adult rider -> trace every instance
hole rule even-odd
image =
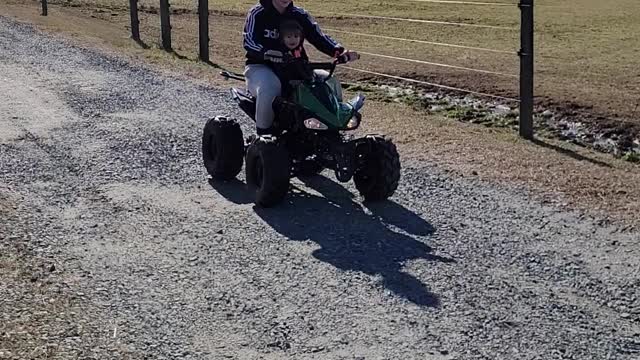
[[[348,51],[331,37],[323,33],[316,21],[306,10],[293,4],[292,0],[259,0],[261,1],[249,10],[245,22],[243,44],[246,51],[246,62],[244,74],[248,91],[256,98],[256,130],[258,135],[271,134],[274,115],[272,104],[275,98],[281,94],[282,87],[281,82],[272,68],[273,64],[280,64],[287,61],[287,51],[283,47],[279,34],[280,24],[287,21],[296,21],[301,25],[304,38],[321,52],[334,58],[341,57],[346,61],[352,61],[360,57],[355,51]]]

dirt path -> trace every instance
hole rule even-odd
[[[337,185],[328,173],[305,184],[295,180],[295,190],[282,207],[268,210],[254,209],[241,182],[209,185],[199,157],[200,132],[207,117],[223,113],[240,117],[224,91],[151,71],[92,51],[81,49],[0,17],[0,157],[1,275],[0,290],[0,358],[46,357],[73,358],[308,359],[635,359],[640,351],[639,234],[612,227],[577,213],[566,213],[534,202],[521,191],[451,176],[422,162],[404,162],[402,185],[392,202],[364,207],[350,186]]]

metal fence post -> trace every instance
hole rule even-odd
[[[210,61],[209,52],[209,19],[208,0],[199,0],[198,6],[199,20],[199,56],[202,61],[208,62]]]
[[[171,30],[170,19],[169,0],[160,0],[160,12],[161,28],[162,46],[164,50],[168,51],[172,51],[171,40]]]
[[[130,10],[131,30],[132,38],[137,41],[141,40],[140,39],[139,28],[138,8],[137,4],[137,0],[131,0],[129,1],[130,5]]]
[[[521,48],[519,52],[520,60],[520,109],[519,132],[520,136],[529,140],[533,140],[533,109],[534,87],[534,0],[521,0],[518,6],[521,11]]]
[[[48,14],[48,7],[47,0],[41,0],[42,4],[42,11],[41,15],[43,16],[47,16]]]

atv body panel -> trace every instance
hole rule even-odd
[[[354,117],[355,113],[354,106],[349,103],[340,102],[328,84],[324,81],[320,81],[309,83],[301,83],[294,86],[291,96],[292,101],[307,110],[330,129],[337,130],[347,130],[347,125],[350,119]]]

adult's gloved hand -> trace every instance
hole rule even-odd
[[[339,63],[345,63],[354,61],[360,58],[360,55],[355,51],[351,51],[347,50],[343,52],[337,57]]]

